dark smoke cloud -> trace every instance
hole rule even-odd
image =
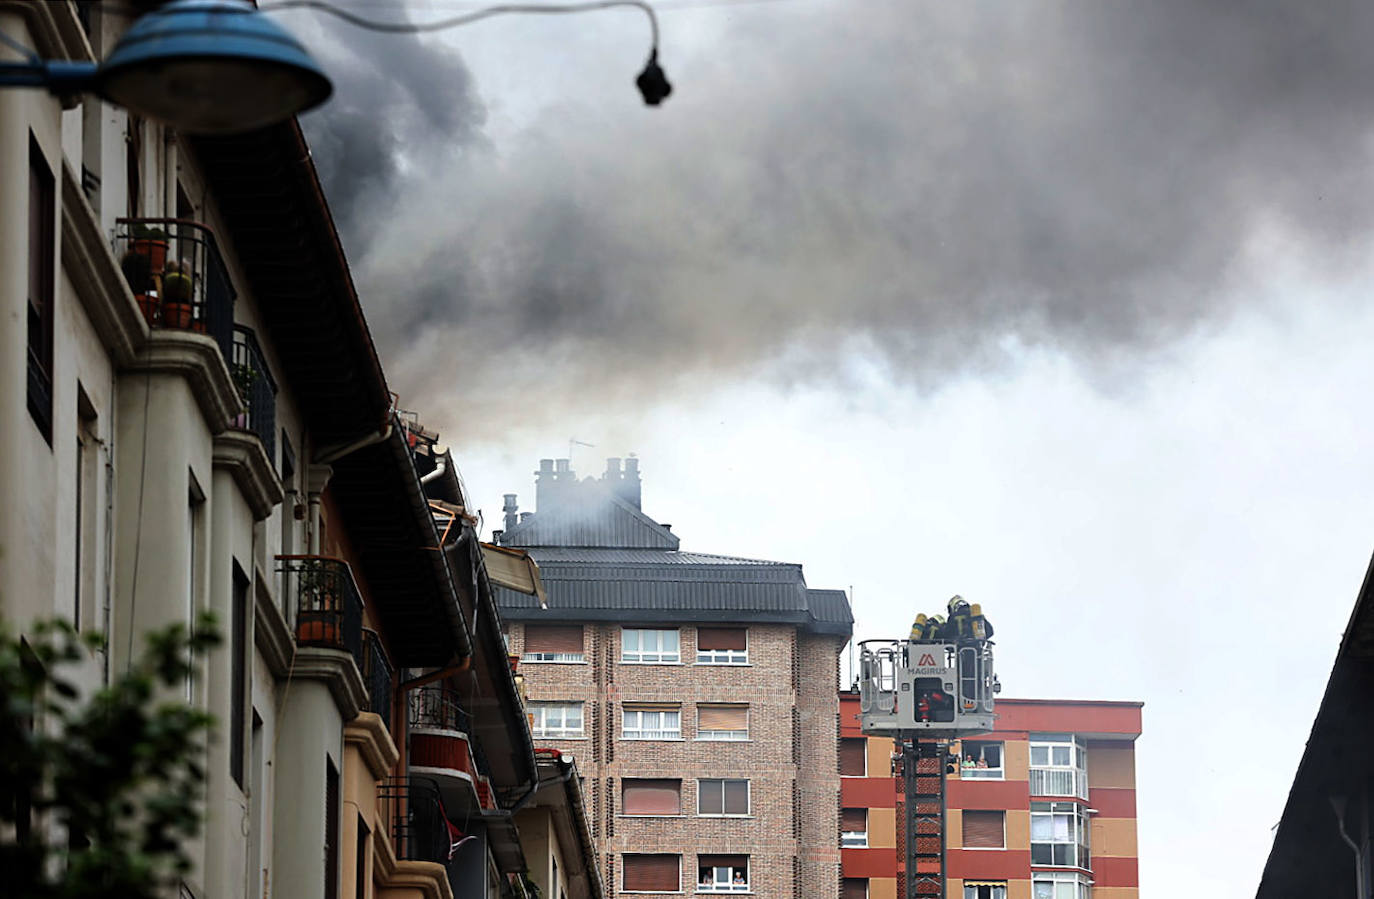
[[[1374,5],[1339,0],[972,2],[867,2],[774,4],[732,12],[728,27],[695,42],[702,52],[673,53],[673,35],[696,36],[710,12],[664,14],[664,58],[678,91],[660,110],[638,109],[630,93],[589,99],[547,82],[549,110],[515,138],[483,140],[483,107],[459,58],[436,48],[351,72],[312,132],[334,202],[354,239],[353,261],[391,378],[411,405],[444,422],[498,413],[519,396],[524,419],[565,415],[570,407],[627,408],[768,366],[792,379],[839,377],[845,353],[865,349],[900,378],[920,385],[1000,362],[1006,342],[1054,346],[1086,361],[1137,358],[1204,323],[1222,321],[1266,269],[1265,234],[1336,269],[1359,261],[1373,226]],[[377,37],[340,34],[342,41],[376,47]]]

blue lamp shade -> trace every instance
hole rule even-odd
[[[297,40],[244,0],[175,0],[135,21],[98,70],[99,92],[130,111],[168,123],[187,133],[225,134],[265,127],[322,103],[333,92],[329,79]]]

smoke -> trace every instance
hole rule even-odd
[[[844,376],[846,358],[863,351],[899,380],[921,385],[1004,363],[1007,344],[1056,347],[1085,362],[1139,359],[1200,326],[1224,321],[1265,274],[1270,252],[1313,254],[1334,274],[1359,261],[1374,221],[1370,123],[1374,120],[1374,6],[1341,0],[1153,0],[1046,0],[1033,4],[873,0],[664,13],[663,60],[677,92],[660,110],[639,108],[628,79],[588,85],[530,78],[548,108],[499,140],[484,131],[484,106],[461,59],[438,43],[380,50],[382,38],[338,31],[337,39],[376,64],[354,66],[310,131],[392,382],[427,419],[452,422],[518,413],[527,422],[581,408],[634,410],[683,390],[707,390],[745,373],[824,382]]]

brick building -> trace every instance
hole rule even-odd
[[[611,459],[603,476],[579,481],[566,460],[541,460],[534,513],[519,514],[514,495],[506,496],[506,529],[495,536],[502,546],[524,548],[539,564],[547,597],[546,608],[533,596],[501,591],[498,600],[509,627],[510,651],[519,655],[536,739],[575,755],[584,776],[607,890],[613,893],[747,894],[774,899],[837,896],[839,879],[837,737],[839,655],[853,628],[849,605],[843,591],[808,589],[799,565],[680,551],[677,536],[641,511],[638,461]]]
[[[946,896],[955,899],[1131,899],[1138,897],[1134,742],[1141,732],[1141,702],[998,699],[998,726],[992,733],[953,744],[964,764],[947,779],[946,849],[948,878]],[[842,853],[843,899],[896,899],[904,872],[898,816],[903,784],[891,773],[892,740],[865,736],[858,730],[859,697],[855,691],[841,693]]]

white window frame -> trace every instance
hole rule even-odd
[[[1073,887],[1071,893],[1072,899],[1087,899],[1090,895],[1090,885],[1088,879],[1083,875],[1072,872],[1052,871],[1033,871],[1031,879],[1032,891],[1032,897],[1037,895],[1036,886],[1042,884],[1053,884],[1051,899],[1061,899],[1059,895],[1061,885],[1067,885]]]
[[[537,652],[526,652],[522,657],[521,662],[544,663],[553,663],[574,664],[586,662],[585,653],[559,653]]]
[[[1089,839],[1090,821],[1083,806],[1073,801],[1033,801],[1030,807],[1031,840],[1032,860],[1036,845],[1047,845],[1051,847],[1051,862],[1032,862],[1033,867],[1071,867],[1087,869],[1090,853]],[[1069,820],[1068,839],[1053,839],[1054,819],[1063,817]],[[1053,860],[1053,846],[1072,846],[1073,860],[1063,862]],[[1048,840],[1035,838],[1036,819],[1049,819],[1051,836]]]
[[[744,650],[704,650],[698,645],[696,656],[696,663],[700,665],[749,665],[749,628],[739,628],[744,631],[746,646]]]
[[[622,740],[681,740],[681,709],[643,709],[631,707],[622,707]],[[659,716],[656,722],[657,726],[646,726],[649,722],[648,716]],[[671,722],[674,726],[669,726],[670,720],[668,716],[672,716]]]
[[[992,892],[991,899],[1007,899],[1007,885],[1004,883],[987,885],[984,884],[972,885],[965,884],[963,892],[963,899],[978,899],[978,891],[981,886],[987,886]]]
[[[868,848],[868,810],[864,809],[865,815],[865,829],[862,831],[842,831],[841,836],[841,848]]]
[[[697,778],[697,817],[724,818],[746,818],[752,816],[752,785],[750,779],[744,778]],[[744,782],[746,790],[746,810],[742,813],[730,813],[724,811],[725,806],[724,797],[725,783]],[[706,783],[720,783],[721,801],[722,812],[718,813],[706,813],[701,811],[701,801],[704,791],[702,786]]]
[[[1005,743],[998,741],[966,741],[961,744],[959,774],[962,779],[1005,780]],[[982,759],[983,749],[988,746],[998,746],[1001,763],[997,768],[973,768],[967,769],[962,766],[962,759],[972,752]]]
[[[532,737],[563,739],[585,737],[585,711],[584,702],[533,701],[527,705],[532,717]],[[560,711],[561,726],[553,727],[548,726],[548,712]],[[578,725],[575,730],[567,725],[568,712],[575,709]]]
[[[708,869],[712,872],[712,884],[706,885],[701,883],[702,870],[698,864],[696,892],[701,893],[745,893],[750,892],[750,871],[752,866],[749,862],[749,856],[746,855],[745,874],[744,882],[740,884],[734,883],[731,868],[723,866],[719,866]],[[726,872],[724,880],[719,879],[722,872]]]
[[[674,628],[662,629],[621,627],[621,655],[620,660],[622,664],[681,664],[681,638],[680,629]],[[671,634],[674,648],[669,650],[664,647],[665,636]],[[653,648],[645,648],[645,638],[652,635],[654,644]],[[636,647],[631,650],[628,638],[631,634],[636,635],[635,641]]]

